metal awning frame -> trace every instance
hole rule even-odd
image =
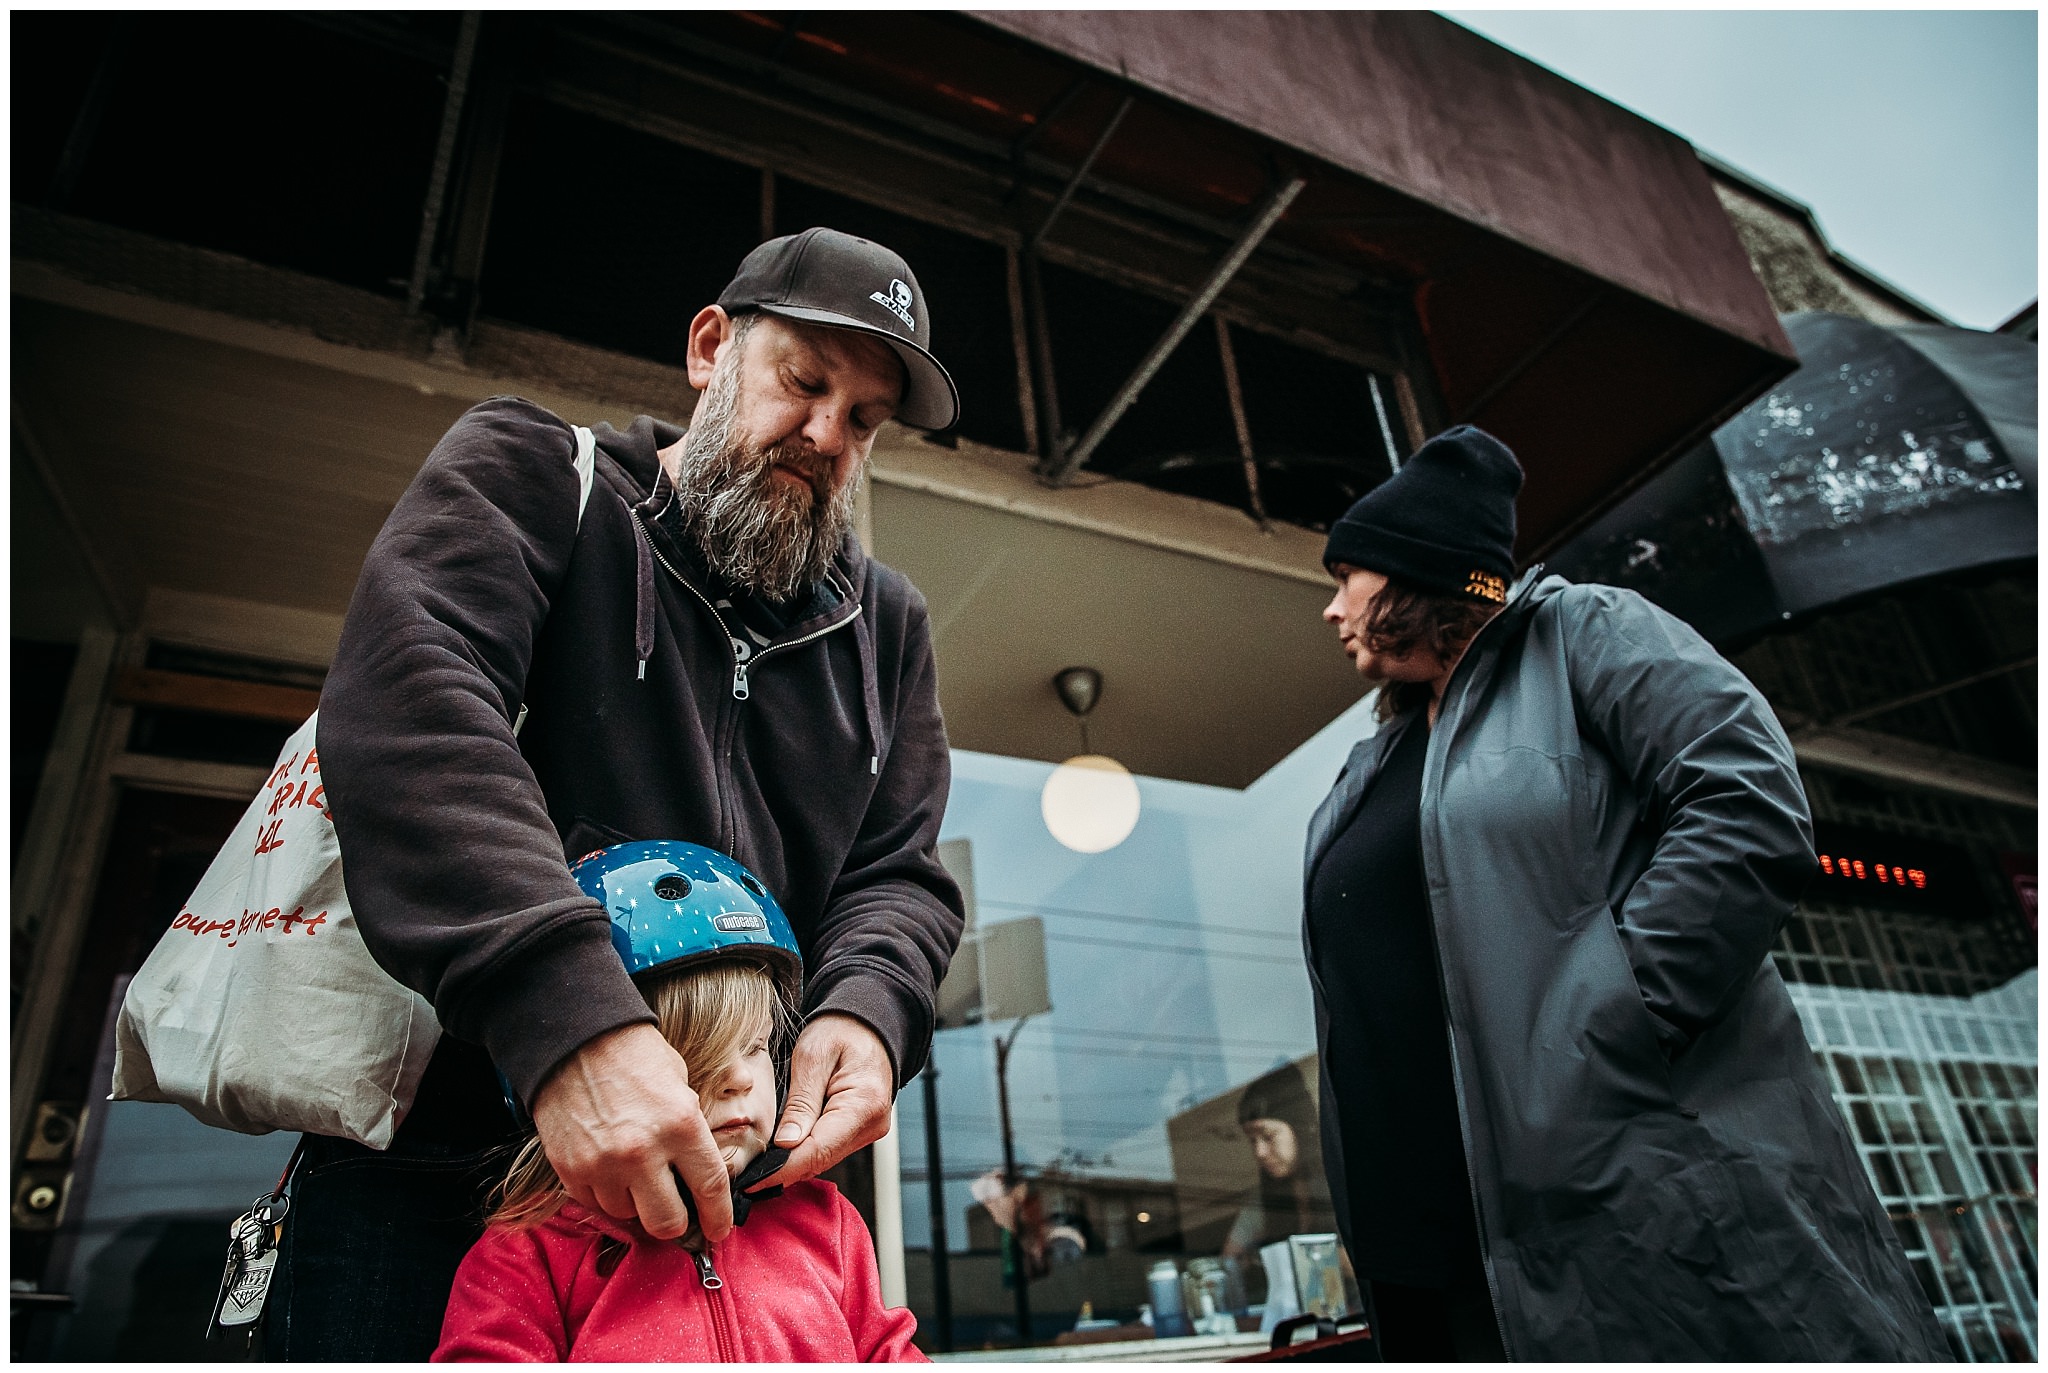
[[[1019,373],[1027,412],[1034,408],[1029,361],[1036,361],[1040,384],[1036,387],[1037,435],[1031,444],[1041,458],[1040,473],[1050,486],[1064,485],[1096,448],[1302,190],[1306,180],[1296,176],[1269,196],[1225,255],[1070,452],[1063,449],[1051,337],[1038,266],[1039,249],[1135,103],[1135,95],[1126,92],[1045,215],[1021,247],[1025,307],[1030,335],[1030,356]],[[1267,524],[1228,324],[1220,315],[1215,322],[1233,423],[1238,440],[1253,516],[1263,530]],[[1015,146],[1018,154],[1086,87],[1085,77],[1069,86]]]
[[[1061,218],[1077,214],[1177,255],[1208,257],[1237,238],[1240,225],[1093,174],[1016,143],[992,138],[638,15],[607,15],[607,23],[661,45],[667,52],[631,47],[567,25],[557,26],[558,37],[614,59],[672,76],[856,138],[888,153],[906,156],[987,182],[993,199],[1040,198],[1049,208],[1070,181],[1076,183]],[[1320,305],[1339,299],[1357,323],[1375,322],[1387,341],[1377,348],[1357,335],[1337,338],[1297,322],[1273,318],[1271,289],[1263,310],[1235,307],[1227,296],[1216,306],[1231,322],[1356,365],[1388,373],[1400,372],[1414,323],[1406,293],[1408,285],[1354,264],[1338,263],[1287,243],[1275,241],[1245,275]],[[755,148],[730,124],[715,136],[701,136],[670,121],[635,116],[624,106],[551,83],[532,92],[551,101],[724,156],[779,167],[787,152]],[[1042,242],[1039,257],[1176,302],[1187,295],[1186,279],[1160,275],[1137,263],[1100,258],[1068,237]],[[971,236],[1021,249],[1030,233],[1017,224],[1045,219],[1012,211],[1006,223],[962,214],[957,206],[918,201],[917,215]],[[819,184],[875,199],[882,186],[849,176],[843,167],[809,166],[796,169]],[[1116,89],[1114,78],[1090,73],[1078,78],[1088,88]],[[765,85],[733,80],[733,72],[770,79]],[[911,203],[898,183],[888,193],[899,203]],[[797,101],[777,91],[813,97]]]
[[[1177,120],[1204,117],[1203,110],[1046,47],[1043,54],[1070,68],[1032,126],[1021,134],[990,134],[783,61],[794,43],[761,53],[648,15],[544,20],[544,41],[555,55],[545,74],[526,77],[520,89],[552,104],[879,204],[1001,246],[1016,259],[1014,301],[1043,323],[1042,263],[1052,262],[1182,306],[1242,224],[1094,173],[1106,128],[1078,162],[1063,162],[1038,151],[1045,127],[1070,108],[1102,109],[1108,92],[1125,114],[1140,104]],[[1429,360],[1409,278],[1384,264],[1275,239],[1224,286],[1212,310],[1230,323],[1390,377],[1409,443],[1454,418]],[[1066,463],[1049,337],[1028,321],[1017,353],[1026,437],[1049,476]],[[1525,347],[1460,410],[1473,415],[1513,388],[1606,303],[1637,293],[1593,279],[1589,293],[1566,305],[1544,337]],[[1388,212],[1312,213],[1302,226],[1443,223],[1447,232],[1488,233],[1445,208],[1388,206]],[[1409,196],[1355,172],[1274,144],[1266,155],[1300,163],[1307,176]],[[1661,451],[1600,496],[1602,508],[1685,445],[1661,442]],[[451,263],[441,294],[469,304],[467,324],[476,315],[475,282]],[[1524,552],[1538,557],[1597,512],[1586,510]],[[458,243],[476,238],[461,207],[441,235]],[[477,81],[492,80],[487,50],[477,59]],[[619,70],[643,74],[620,95]],[[488,209],[488,190],[459,197]],[[1502,239],[1505,251],[1532,251],[1512,239]],[[471,276],[482,253],[471,249],[466,265]],[[1063,232],[1047,238],[1055,209]],[[785,40],[800,22],[784,16]],[[490,176],[464,173],[487,188]],[[1233,125],[1262,144],[1265,135]]]
[[[1041,466],[1041,474],[1050,485],[1063,485],[1089,458],[1173,352],[1306,186],[1306,179],[1296,175],[1273,189],[1250,217],[1238,237],[1087,430],[1071,449],[1057,454]]]

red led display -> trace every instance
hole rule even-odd
[[[1967,855],[1952,846],[1920,841],[1880,832],[1817,823],[1815,835],[1820,874],[1809,895],[1831,899],[1947,911],[1962,902],[1967,906],[1975,885],[1970,876]]]
[[[1928,874],[1923,868],[1909,868],[1878,862],[1870,863],[1867,867],[1864,859],[1820,853],[1819,861],[1823,874],[1832,877],[1838,876],[1861,882],[1874,880],[1878,883],[1924,891],[1928,888]]]

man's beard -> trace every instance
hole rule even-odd
[[[712,570],[732,587],[780,604],[820,581],[843,543],[852,522],[856,477],[835,492],[831,488],[833,464],[789,443],[763,448],[748,444],[732,430],[738,387],[737,347],[707,387],[684,443],[676,492],[681,518]],[[806,484],[792,484],[773,473],[777,464],[805,476]]]

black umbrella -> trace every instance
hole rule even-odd
[[[1725,646],[1776,624],[1867,594],[1947,574],[2036,556],[2036,344],[2021,338],[1939,326],[1883,326],[1839,314],[1809,312],[1783,319],[1803,366],[1551,557],[1551,568],[1577,580],[1633,587]]]

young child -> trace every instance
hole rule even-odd
[[[814,1180],[740,1200],[737,1188],[773,1171],[763,1153],[778,1119],[777,1055],[786,1051],[802,966],[787,919],[750,873],[728,857],[690,844],[661,842],[620,845],[586,857],[575,869],[580,882],[612,912],[614,941],[679,1055],[736,1184],[735,1230],[713,1248],[695,1226],[680,1240],[656,1241],[636,1223],[589,1211],[568,1198],[535,1137],[528,1140],[509,1171],[487,1229],[459,1267],[434,1361],[777,1362],[927,1361],[910,1341],[916,1325],[909,1311],[884,1309],[871,1237],[857,1211],[831,1184]]]

